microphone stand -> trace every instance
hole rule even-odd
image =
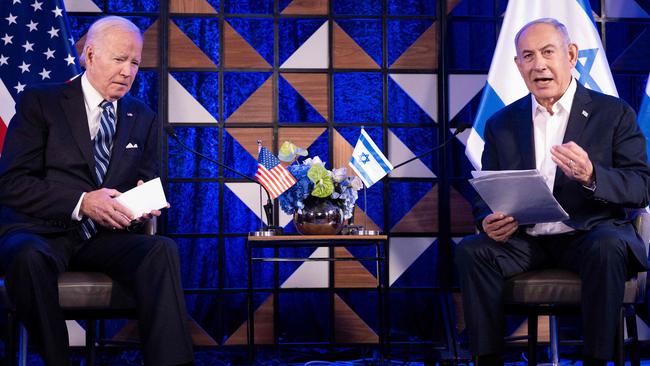
[[[445,141],[442,144],[431,149],[412,158],[398,164],[393,167],[393,171],[400,167],[413,161],[419,159],[445,147],[449,143],[453,140],[453,138],[472,126],[468,124],[460,124],[454,133]]]
[[[267,203],[263,205],[264,210],[267,221],[267,225],[266,230],[261,230],[248,233],[253,236],[272,236],[282,233],[282,228],[278,226],[274,226],[273,213],[273,203],[270,195],[267,189],[262,184],[250,177],[210,157],[199,152],[185,144],[176,133],[174,129],[170,124],[166,124],[164,127],[165,132],[177,142],[181,146],[186,150],[231,172],[251,182],[258,184],[266,192],[267,198]]]

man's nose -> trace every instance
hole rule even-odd
[[[534,69],[538,70],[542,70],[546,68],[546,61],[543,57],[539,56],[534,58],[533,65]]]

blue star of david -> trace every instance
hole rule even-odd
[[[579,50],[578,56],[578,60],[575,67],[576,70],[579,74],[577,80],[587,87],[591,89],[600,92],[602,91],[590,74],[591,69],[596,58],[596,56],[599,50],[598,48],[589,49]],[[584,64],[580,62],[580,58],[585,58]]]
[[[364,164],[365,164],[370,161],[369,156],[369,154],[363,153],[361,153],[360,158],[361,162]]]

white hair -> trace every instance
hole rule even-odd
[[[92,45],[96,47],[103,37],[110,33],[113,29],[118,29],[132,32],[138,35],[141,41],[143,40],[143,36],[141,30],[133,23],[129,20],[125,18],[117,16],[107,16],[99,19],[92,24],[87,32],[85,42],[80,57],[80,64],[85,67],[86,55],[88,47]]]
[[[553,18],[540,18],[532,21],[523,26],[517,33],[514,40],[515,44],[515,48],[518,49],[518,42],[522,34],[530,27],[536,24],[547,24],[553,26],[560,34],[563,40],[564,45],[568,46],[571,42],[566,26],[564,24]]]

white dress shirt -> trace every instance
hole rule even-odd
[[[104,99],[101,95],[92,85],[89,81],[85,72],[81,77],[81,85],[84,98],[84,102],[90,135],[89,137],[92,142],[94,140],[100,127],[100,121],[102,110],[100,106]],[[80,212],[81,203],[86,193],[83,192],[74,210],[71,215],[72,220],[81,221],[83,217]],[[116,117],[117,115],[117,101],[112,102]]]
[[[552,105],[552,114],[549,113],[546,108],[539,104],[531,93],[532,103],[532,111],[536,169],[540,172],[551,192],[553,191],[555,177],[557,166],[551,159],[551,146],[562,144],[567,126],[570,113],[574,97],[577,87],[575,79],[572,78],[571,82],[563,95],[557,102]],[[536,224],[525,231],[532,236],[559,234],[575,230],[562,222]]]

